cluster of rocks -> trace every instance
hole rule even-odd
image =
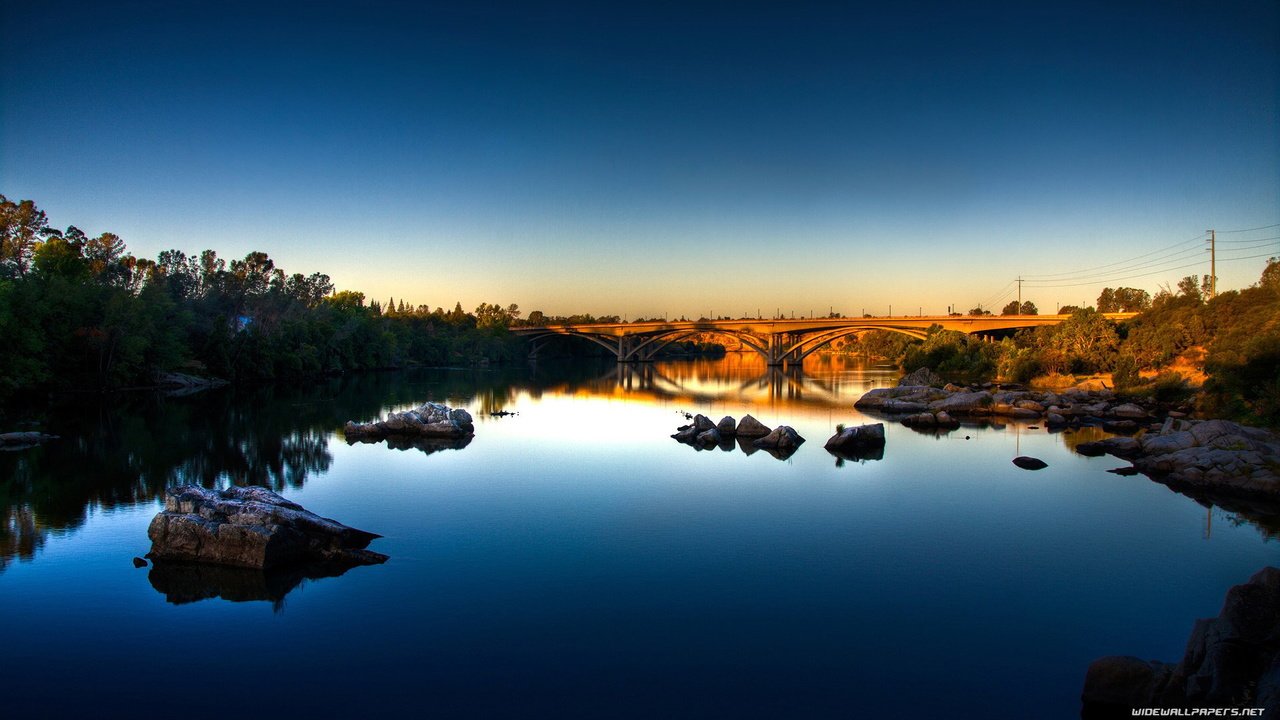
[[[374,442],[391,437],[440,438],[464,438],[474,434],[473,417],[464,409],[452,409],[442,404],[429,402],[419,407],[398,413],[391,413],[383,420],[360,424],[348,420],[344,427],[344,435],[349,443],[357,441]]]
[[[1248,582],[1230,589],[1218,618],[1197,620],[1180,663],[1169,664],[1126,656],[1107,657],[1094,661],[1087,670],[1082,696],[1084,718],[1129,716],[1135,708],[1264,708],[1265,718],[1280,714],[1280,569],[1268,566],[1254,575]]]
[[[183,485],[166,491],[165,509],[154,517],[147,531],[153,545],[147,556],[156,561],[180,561],[263,569],[296,563],[323,563],[338,567],[384,563],[388,556],[365,549],[378,535],[349,527],[333,520],[321,517],[263,487],[230,487],[221,491]]]
[[[704,415],[698,414],[693,417],[690,423],[679,427],[671,437],[680,442],[697,447],[706,448],[729,445],[736,439],[741,445],[770,451],[777,456],[790,456],[806,440],[791,427],[783,424],[771,430],[748,413],[738,422],[731,416],[725,416],[718,422],[714,422]]]
[[[1224,492],[1257,500],[1280,501],[1280,436],[1268,431],[1223,420],[1195,420],[1167,418],[1158,430],[1146,432],[1137,437],[1114,437],[1077,446],[1076,452],[1089,456],[1109,454],[1132,461],[1135,470],[1180,490]]]
[[[1050,429],[1084,425],[1098,425],[1110,432],[1133,433],[1153,426],[1160,411],[1129,401],[1121,402],[1111,390],[1103,388],[1075,387],[1060,392],[1031,390],[1016,386],[991,384],[962,386],[943,382],[935,374],[919,371],[903,378],[897,387],[872,389],[855,402],[855,407],[862,410],[902,416],[899,421],[906,426],[921,428],[952,429],[960,427],[961,419],[1005,418],[1043,421]]]
[[[58,436],[31,431],[0,433],[0,450],[20,450],[30,448],[51,440],[58,439]]]

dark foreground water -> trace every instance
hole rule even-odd
[[[851,409],[861,392],[896,381],[890,372],[815,363],[800,377],[767,373],[749,357],[717,362],[667,363],[620,375],[612,365],[537,372],[430,371],[364,375],[298,387],[73,402],[35,417],[64,439],[36,450],[0,454],[0,618],[5,645],[0,704],[8,717],[447,716],[470,717],[1076,717],[1085,667],[1099,655],[1122,654],[1176,661],[1195,618],[1216,615],[1226,590],[1279,558],[1265,530],[1230,512],[1210,510],[1145,478],[1109,475],[1117,460],[1076,456],[1069,448],[1089,433],[1050,433],[1024,424],[923,435],[890,423],[883,460],[839,461],[821,448],[837,425],[871,421]],[[243,572],[166,576],[130,564],[150,548],[145,532],[168,484],[265,484],[318,513],[385,536],[370,547],[391,556],[388,563],[321,579]],[[344,442],[335,432],[347,419],[368,419],[429,400],[467,407],[477,418],[476,437],[466,448],[432,452]],[[796,428],[809,442],[787,460],[739,449],[698,451],[668,438],[684,420],[678,411],[754,416]],[[1043,458],[1050,467],[1031,473],[1009,463],[1018,454]]]

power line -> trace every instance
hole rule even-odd
[[[1178,257],[1190,254],[1205,254],[1209,252],[1208,248],[1196,247],[1170,256],[1154,263],[1145,263],[1127,266],[1095,275],[1070,277],[1033,281],[1029,281],[1035,283],[1054,283],[1066,281],[1097,282],[1110,282],[1114,280],[1114,276],[1143,271],[1158,272],[1173,268],[1161,267],[1174,263],[1178,263],[1190,259],[1189,257]],[[1043,287],[1043,285],[1034,284],[1035,287]]]
[[[1280,223],[1252,228],[1232,230],[1218,230],[1217,232],[1221,234],[1247,232],[1280,227]]]
[[[1225,241],[1223,240],[1216,241],[1220,244],[1231,244],[1256,243],[1261,243],[1265,245],[1269,241],[1280,240],[1280,236],[1273,236],[1266,238],[1257,238]]]
[[[1077,275],[1088,273],[1120,265],[1128,264],[1154,255],[1165,254],[1179,247],[1190,243],[1202,241],[1208,233],[1206,232],[1194,237],[1157,250],[1127,259],[1089,268],[1050,274],[1036,275],[1024,275],[1023,278],[1056,278],[1064,276]]]
[[[1120,282],[1133,279],[1166,273],[1171,271],[1201,266],[1203,263],[1193,263],[1185,265],[1149,272],[1122,278],[1115,278],[1104,281],[1095,281],[1056,285],[1044,285],[1036,286],[1037,289],[1041,289],[1095,285],[1105,282]],[[1269,257],[1271,253],[1231,258],[1218,258],[1218,262],[1229,262]]]

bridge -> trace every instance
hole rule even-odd
[[[875,330],[897,332],[919,339],[926,338],[928,328],[934,325],[968,334],[982,334],[1060,324],[1071,316],[1065,315],[993,315],[989,316],[906,316],[847,318],[703,320],[693,321],[655,321],[542,326],[512,328],[512,332],[530,339],[532,356],[536,357],[548,342],[558,337],[577,337],[600,345],[615,355],[619,363],[652,361],[660,349],[671,343],[706,334],[732,338],[761,355],[769,366],[798,366],[806,357],[834,340]],[[1105,317],[1114,321],[1132,318],[1137,313],[1105,313]]]

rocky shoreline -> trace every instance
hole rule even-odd
[[[1188,408],[1172,409],[1148,399],[1122,398],[1106,387],[1073,387],[1060,392],[1026,389],[1019,386],[990,384],[962,386],[947,383],[931,372],[923,369],[903,378],[897,387],[870,390],[855,403],[856,409],[897,418],[904,426],[942,432],[960,427],[962,421],[986,422],[1004,419],[1041,422],[1052,431],[1093,425],[1119,435],[1097,442],[1080,444],[1075,451],[1086,456],[1109,454],[1132,462],[1134,470],[1196,498],[1214,494],[1271,506],[1271,515],[1280,513],[1280,436],[1271,431],[1244,426],[1224,420],[1198,420],[1188,417]]]

